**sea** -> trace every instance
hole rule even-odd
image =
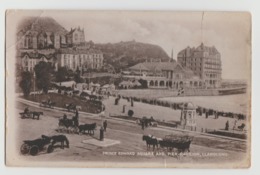
[[[248,115],[250,110],[251,102],[251,98],[249,94],[245,93],[243,94],[224,95],[222,96],[195,96],[175,97],[168,97],[160,98],[160,100],[162,100],[172,102],[192,102],[194,105],[203,107],[216,110],[219,111],[228,112],[239,113]]]

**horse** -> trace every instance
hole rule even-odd
[[[36,111],[32,112],[33,120],[35,117],[36,116],[37,116],[37,120],[39,120],[41,114],[42,116],[43,114],[43,112],[34,112]]]
[[[243,131],[245,127],[245,124],[243,122],[239,127],[238,125],[238,129],[241,131]]]
[[[50,137],[52,145],[53,146],[56,144],[54,143],[60,142],[61,144],[61,149],[64,149],[64,143],[66,143],[66,147],[69,148],[69,142],[68,138],[64,135],[55,135]]]
[[[91,123],[93,124],[89,124],[79,125],[78,130],[79,128],[79,133],[85,133],[86,129],[88,132],[88,134],[91,134],[91,130],[93,132],[92,135],[94,135],[94,131],[96,128],[96,123]]]
[[[151,144],[153,146],[153,150],[154,150],[156,146],[158,150],[158,141],[156,137],[149,135],[143,135],[142,139],[144,140],[142,141],[146,141],[147,147],[147,149],[150,149]]]

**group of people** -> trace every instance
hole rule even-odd
[[[233,129],[232,127],[233,130],[238,129],[243,131],[245,126],[245,124],[243,123],[239,126],[237,126],[237,121],[238,123],[237,119],[235,119],[233,125]],[[229,129],[229,120],[227,120],[227,122],[225,124],[225,130],[228,131]]]

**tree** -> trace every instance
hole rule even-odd
[[[41,61],[40,63],[35,66],[34,71],[35,69],[36,79],[36,84],[38,88],[43,90],[43,92],[47,94],[48,92],[49,87],[51,83],[51,78],[50,74],[51,70],[51,65],[48,63]]]
[[[56,81],[58,82],[62,82],[67,80],[68,72],[67,68],[65,67],[60,67],[57,72],[56,75]]]
[[[133,110],[129,110],[128,112],[128,116],[131,117],[133,116],[134,112]]]
[[[74,76],[74,81],[77,83],[81,83],[82,82],[81,75],[80,77],[81,72],[78,67],[77,69]]]
[[[141,88],[145,89],[148,88],[148,85],[146,80],[141,79],[137,81],[141,84]]]
[[[32,77],[31,73],[27,71],[28,72],[22,72],[21,74],[22,78],[19,85],[20,85],[21,88],[25,97],[27,97],[30,93],[31,88],[32,84]]]

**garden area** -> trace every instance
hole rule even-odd
[[[80,97],[76,96],[70,96],[54,93],[49,93],[45,94],[40,94],[30,95],[26,97],[22,97],[27,100],[36,102],[41,103],[42,101],[46,101],[49,99],[53,102],[55,102],[55,107],[65,108],[65,104],[71,104],[71,103],[81,107],[81,111],[91,113],[100,113],[102,108],[102,102],[98,101],[84,100],[80,99]]]

